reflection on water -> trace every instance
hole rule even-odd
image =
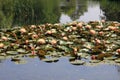
[[[1,28],[6,27],[4,28],[19,25],[26,25],[35,24],[52,23],[63,23],[70,22],[74,20],[82,21],[99,20],[100,20],[100,16],[105,16],[107,20],[114,20],[118,21],[120,20],[118,16],[120,16],[119,5],[119,1],[101,0],[100,1],[98,0],[97,1],[93,0],[27,0],[23,1],[19,0],[0,0],[0,26]],[[112,18],[111,16],[112,14]]]
[[[105,12],[104,15],[105,15],[107,20],[114,21],[119,21],[120,23],[120,16],[119,18],[120,14],[120,0],[112,0],[106,1],[108,0],[102,0],[101,4],[100,2],[101,6],[101,9]]]
[[[73,21],[73,20],[82,21],[88,22],[89,21],[101,20],[101,16],[104,16],[104,14],[102,10],[100,8],[100,3],[97,1],[87,1],[87,2],[82,4],[79,2],[80,3],[76,3],[76,8],[74,12],[73,11],[72,16],[69,16],[69,13],[68,15],[64,13],[63,12],[60,19],[60,23],[65,23]]]

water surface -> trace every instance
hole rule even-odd
[[[115,65],[106,65],[102,64],[104,65],[94,66],[85,66],[83,65],[79,66],[71,65],[68,60],[68,58],[64,57],[62,58],[60,58],[59,62],[55,63],[48,63],[41,61],[37,58],[27,58],[28,62],[29,63],[23,64],[13,64],[15,63],[8,61],[10,60],[6,60],[2,63],[0,63],[0,79],[3,80],[33,80],[33,79],[36,80],[120,80],[120,76],[119,78],[120,72],[119,73],[120,67]]]

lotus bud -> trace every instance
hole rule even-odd
[[[29,40],[25,40],[25,43],[28,44],[29,42]]]
[[[51,33],[57,33],[56,29],[51,29]]]
[[[104,26],[96,26],[96,28],[100,29]]]
[[[40,44],[45,44],[46,43],[45,39],[38,39],[37,43],[38,42]]]
[[[96,33],[96,31],[94,30],[90,30],[90,34],[92,35],[95,35]]]
[[[8,39],[7,37],[3,36],[1,39],[5,41],[9,40]]]
[[[84,23],[78,23],[77,26],[78,27],[82,28],[83,24]]]
[[[104,33],[103,31],[100,31],[98,34],[102,36]]]
[[[64,36],[63,39],[64,40],[66,40],[67,42],[68,38],[69,37]]]
[[[120,49],[115,50],[120,54]]]
[[[79,50],[76,48],[77,47],[73,48],[74,52],[77,52]]]
[[[47,23],[47,24],[45,25],[49,27],[53,25],[49,23]]]
[[[85,28],[90,29],[91,29],[91,25],[86,25]]]
[[[61,33],[61,36],[65,36],[65,33]]]
[[[37,39],[38,37],[38,35],[37,34],[33,34],[32,37],[32,39]]]
[[[55,39],[51,40],[51,42],[49,42],[53,45],[56,45],[57,44],[57,40],[53,40]]]
[[[21,28],[20,31],[22,33],[26,33],[27,32],[25,28]]]
[[[72,27],[72,30],[75,31],[77,30],[77,27]]]
[[[0,48],[3,48],[4,46],[4,44],[2,43],[0,43]]]
[[[104,18],[103,20],[101,20],[102,23],[106,23],[105,22]]]
[[[14,46],[15,44],[16,43],[11,43],[10,46]]]
[[[96,44],[100,44],[101,42],[99,39],[95,39]]]
[[[109,26],[108,25],[108,29],[114,31],[118,30],[117,29],[117,27]]]
[[[95,60],[96,58],[95,54],[94,56],[93,54],[91,57],[92,60]]]
[[[35,47],[31,46],[30,47],[33,52],[35,49]]]
[[[36,28],[36,25],[31,25],[30,29],[31,28],[33,29]]]

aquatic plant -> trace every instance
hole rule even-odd
[[[5,56],[5,57],[9,56],[10,57],[12,61],[21,61],[21,59],[22,57],[37,56],[41,59],[40,60],[47,62],[57,62],[59,58],[59,57],[66,56],[70,56],[74,58],[74,61],[71,61],[70,63],[75,65],[79,64],[85,64],[88,62],[84,61],[83,60],[83,59],[87,60],[92,63],[97,63],[106,60],[112,60],[115,62],[119,62],[120,54],[120,27],[119,22],[109,22],[111,21],[106,22],[105,21],[103,25],[103,22],[95,21],[91,21],[87,23],[81,22],[75,22],[77,21],[66,24],[57,24],[59,23],[53,24],[48,23],[41,25],[30,25],[21,27],[17,27],[10,29],[1,29],[0,36],[0,56]],[[102,23],[102,27],[101,25]]]

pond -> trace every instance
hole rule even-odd
[[[7,41],[3,41],[3,43],[7,44],[7,47],[11,48],[10,47],[12,45],[11,49],[0,49],[0,80],[120,80],[120,69],[119,62],[117,65],[112,59],[112,61],[104,62],[104,60],[99,63],[95,62],[89,64],[90,56],[86,56],[88,60],[84,59],[82,60],[86,62],[86,63],[82,65],[81,66],[82,62],[80,65],[75,65],[71,62],[75,59],[69,55],[65,55],[64,53],[68,51],[66,47],[62,47],[60,46],[54,49],[56,50],[59,48],[64,49],[60,53],[58,52],[59,55],[54,54],[54,51],[49,55],[45,56],[52,61],[47,61],[44,57],[33,55],[31,55],[35,53],[29,50],[29,46],[26,52],[25,52],[23,48],[25,48],[15,44],[11,44],[9,47],[9,42],[5,43]],[[21,0],[5,0],[1,0],[0,3],[0,28],[9,29],[13,30],[13,31],[10,32],[14,32],[14,30],[15,29],[20,30],[19,26],[25,26],[25,28],[30,26],[31,25],[36,25],[43,24],[50,25],[45,23],[56,23],[65,24],[74,21],[82,21],[86,22],[93,21],[99,21],[103,19],[107,21],[120,21],[120,8],[120,1],[114,0]],[[120,48],[119,39],[120,39],[120,35],[111,31],[114,35],[113,35],[113,38],[109,38],[105,40],[112,39],[110,40],[116,39],[116,43],[115,41],[111,44],[117,43],[115,44],[119,44],[117,47]],[[19,39],[22,40],[21,38],[23,37],[23,43],[24,41],[24,35],[26,38],[26,34],[21,36],[20,33],[15,30],[15,33],[17,33]],[[71,43],[72,41],[67,43],[66,44],[72,45],[77,42],[73,40],[74,43]],[[19,54],[13,50],[18,49],[17,47],[21,47],[19,48],[21,49],[17,50],[20,54],[18,55]],[[12,35],[8,33],[6,35],[10,37]],[[10,40],[12,41],[13,40],[14,41],[13,35]],[[41,49],[41,53],[45,53]],[[54,56],[56,57],[52,59],[50,58]],[[19,57],[23,59],[19,61]],[[0,32],[0,37],[1,36],[2,32]],[[35,43],[34,39],[32,42]],[[50,47],[52,46],[48,45],[46,45]],[[50,38],[51,40],[51,37],[47,38],[49,39]],[[16,27],[14,29],[12,27]],[[61,40],[61,44],[63,44]],[[55,47],[57,46],[53,46],[51,47]],[[114,37],[116,35],[118,36]],[[107,30],[106,33],[108,32]],[[77,34],[79,33],[74,33]],[[1,43],[1,38],[0,41]],[[17,53],[17,58],[16,56]]]

